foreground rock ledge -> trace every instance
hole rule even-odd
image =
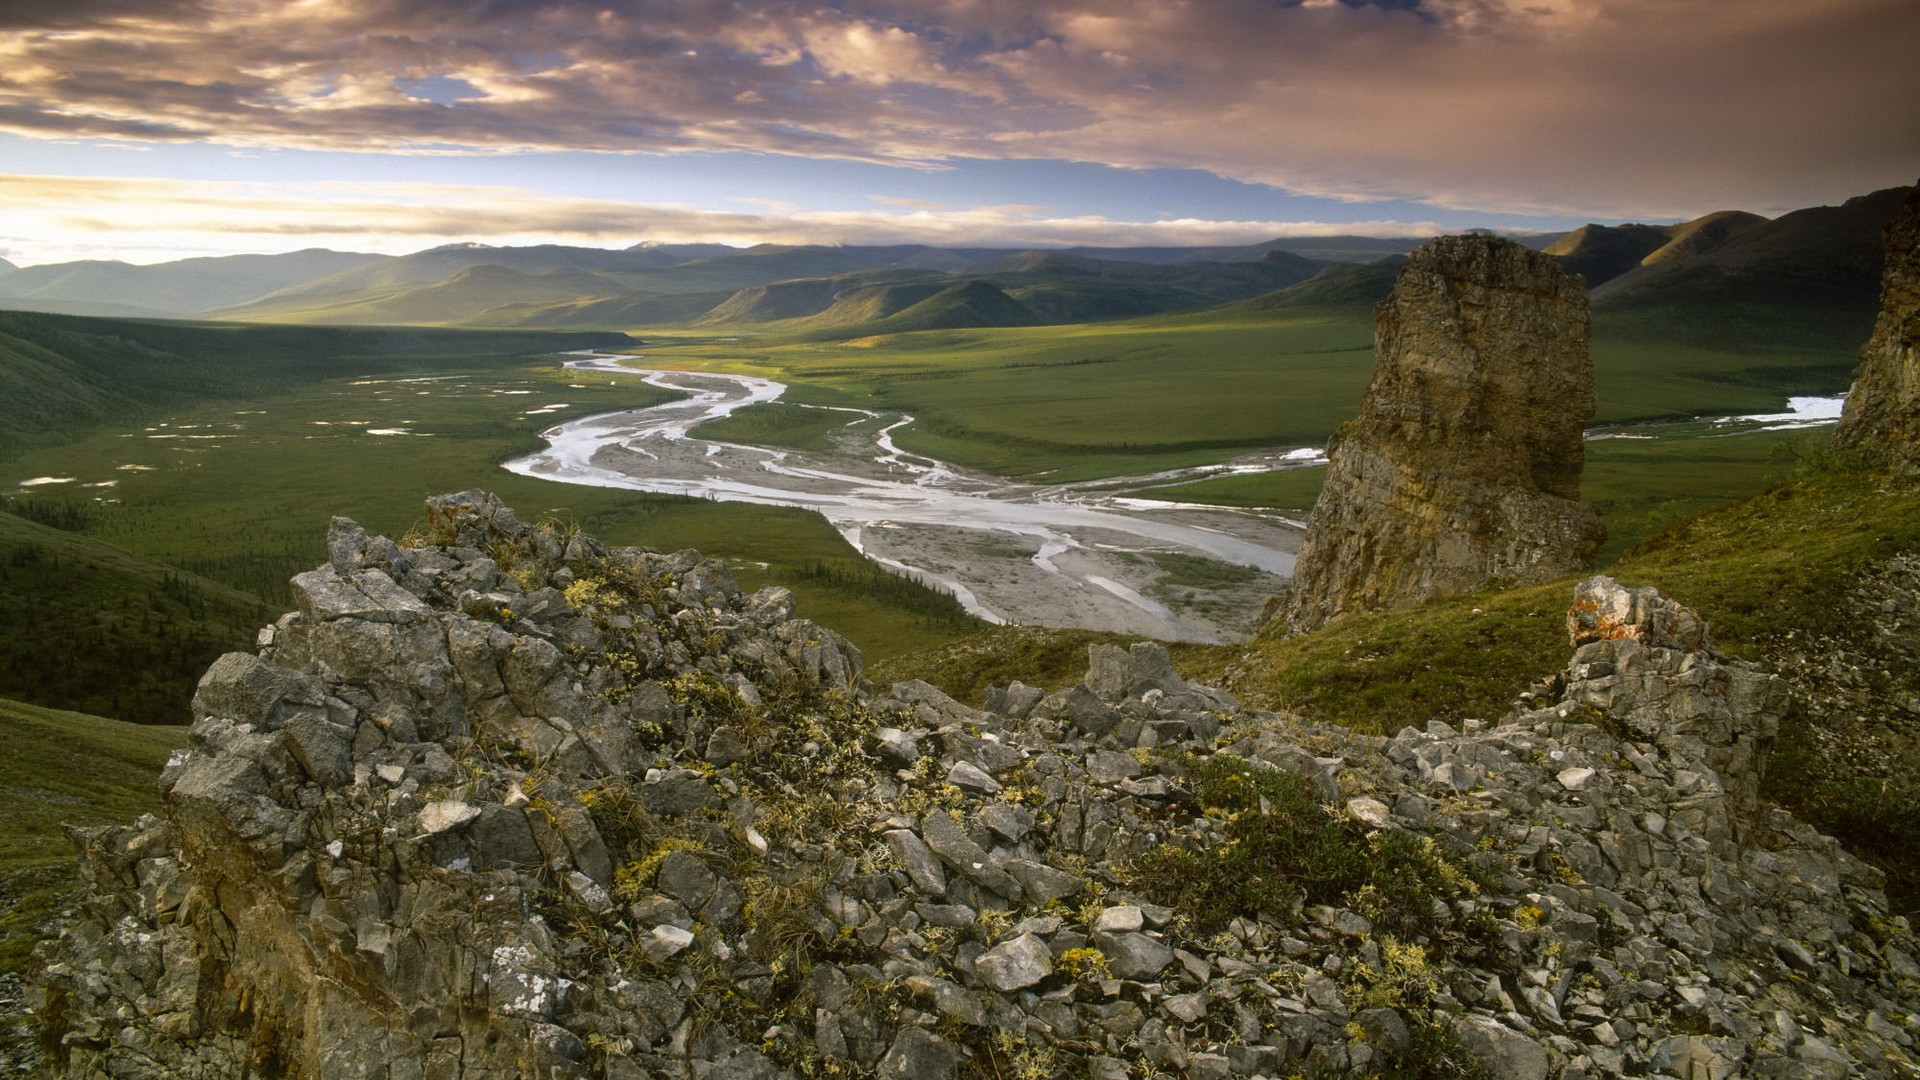
[[[1597,510],[1579,501],[1583,428],[1596,407],[1587,298],[1582,282],[1561,270],[1555,259],[1501,238],[1478,235],[1438,238],[1414,252],[1376,314],[1376,368],[1357,417],[1342,427],[1328,445],[1328,477],[1310,518],[1284,615],[1288,630],[1304,633],[1346,613],[1403,606],[1434,596],[1467,592],[1499,577],[1519,583],[1548,580],[1589,569],[1605,532]]]
[[[1577,647],[1555,703],[1505,718],[1368,738],[1252,710],[1179,677],[1157,646],[1094,647],[1086,680],[1053,694],[1013,683],[973,710],[918,682],[875,692],[845,641],[794,615],[782,589],[742,596],[724,566],[691,552],[657,555],[519,521],[490,495],[434,498],[426,537],[405,548],[336,519],[328,564],[295,580],[300,609],[262,634],[260,654],[223,656],[200,684],[191,744],[165,770],[167,818],[75,832],[91,893],[38,974],[49,1057],[59,1075],[86,1077],[688,1077],[1045,1075],[1352,1076],[1475,1066],[1502,1077],[1914,1075],[1920,972],[1905,920],[1888,917],[1875,872],[1753,793],[1786,698],[1774,677],[1715,655],[1699,617],[1655,594],[1595,578],[1582,586],[1569,624]],[[1231,875],[1248,824],[1319,835],[1372,880],[1310,901],[1279,896],[1204,926],[1197,898]],[[1290,819],[1215,790],[1282,780],[1308,807]],[[1425,893],[1377,872],[1388,850],[1423,874]],[[1172,884],[1141,872],[1152,865],[1199,868]],[[1282,880],[1288,868],[1263,865],[1252,884]]]

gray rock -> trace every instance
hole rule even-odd
[[[995,833],[1011,842],[1018,842],[1032,829],[1035,819],[1033,813],[1025,808],[993,803],[978,814],[980,823]]]
[[[704,906],[713,895],[717,877],[697,855],[684,851],[672,851],[661,861],[658,871],[657,886],[661,892],[685,905],[689,910],[696,910]]]
[[[1006,871],[1019,882],[1030,903],[1043,905],[1049,902],[1074,895],[1084,886],[1084,878],[1031,860],[1011,859],[1005,866]]]
[[[1391,1057],[1397,1058],[1407,1053],[1412,1044],[1410,1031],[1404,1019],[1397,1010],[1389,1008],[1374,1008],[1361,1011],[1355,1019],[1360,1026],[1369,1045]]]
[[[656,777],[649,777],[642,792],[643,801],[650,812],[669,818],[686,817],[713,806],[717,800],[711,787],[702,775],[692,770],[676,768],[664,771]]]
[[[1046,944],[1029,932],[992,948],[975,961],[975,975],[992,989],[1003,994],[1029,987],[1053,973],[1052,955]]]
[[[1095,933],[1092,938],[1093,943],[1106,957],[1109,969],[1115,976],[1125,979],[1152,979],[1174,961],[1174,951],[1161,942],[1141,933]]]
[[[294,597],[303,615],[314,623],[345,619],[357,619],[379,623],[417,623],[430,619],[432,611],[424,602],[398,585],[383,571],[375,569],[341,574],[329,567],[296,575],[291,582]]]
[[[992,864],[988,854],[976,844],[944,810],[935,810],[924,816],[921,825],[921,837],[927,846],[951,868],[967,878],[1001,896],[1013,899],[1020,895],[1019,885],[1007,872]]]
[[[331,721],[322,710],[309,708],[297,709],[286,718],[284,729],[287,745],[295,759],[310,778],[323,787],[332,787],[345,782],[351,776],[353,728]]]
[[[1112,784],[1141,775],[1140,763],[1129,753],[1107,750],[1096,750],[1087,755],[1085,764],[1089,777],[1097,783]]]
[[[281,726],[289,710],[302,706],[324,707],[324,692],[318,680],[281,666],[270,664],[250,653],[226,653],[219,657],[202,677],[196,689],[192,704],[195,717],[216,716],[273,730]]]
[[[882,759],[898,767],[912,766],[920,757],[921,751],[916,740],[910,735],[898,729],[887,727],[881,727],[875,730],[875,735],[878,751]]]
[[[1183,1023],[1196,1023],[1207,1015],[1206,996],[1196,993],[1171,996],[1162,1003],[1163,1010]],[[1221,1058],[1223,1067],[1226,1061]]]
[[[898,829],[887,832],[884,837],[890,849],[914,883],[923,893],[936,898],[944,895],[946,890],[946,877],[939,860],[918,835],[910,830]]]
[[[684,951],[693,944],[695,937],[692,931],[668,923],[654,926],[641,940],[641,947],[649,956],[658,961],[667,960]]]
[[[953,1045],[938,1035],[918,1027],[903,1027],[879,1064],[878,1075],[899,1080],[950,1080],[955,1076],[958,1057]]]
[[[459,828],[479,817],[482,811],[479,807],[457,800],[443,800],[427,804],[419,813],[418,822],[421,832],[426,835],[433,835]]]
[[[1144,924],[1144,915],[1140,907],[1133,905],[1119,905],[1105,908],[1095,920],[1091,928],[1095,932],[1117,933],[1140,930]]]
[[[1455,1033],[1462,1046],[1494,1076],[1507,1080],[1543,1080],[1548,1076],[1551,1059],[1548,1049],[1538,1042],[1491,1019],[1475,1016],[1461,1016],[1454,1019]]]
[[[946,781],[968,791],[990,794],[1003,790],[1003,786],[986,772],[969,762],[962,760],[954,763],[947,772]]]

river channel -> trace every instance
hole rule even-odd
[[[617,371],[687,396],[665,404],[574,419],[543,432],[548,449],[505,463],[514,473],[572,483],[802,508],[819,512],[856,548],[881,563],[949,590],[975,615],[990,621],[1099,628],[1174,640],[1223,641],[1244,637],[1292,569],[1302,524],[1275,514],[1133,498],[1115,492],[1230,471],[1304,465],[1322,460],[1314,449],[1268,454],[1208,468],[1078,484],[1024,485],[904,452],[893,439],[913,418],[849,408],[831,455],[696,439],[689,430],[749,404],[777,400],[786,388],[778,382],[741,375],[640,369],[621,363],[645,358],[593,355],[566,361],[576,371]]]

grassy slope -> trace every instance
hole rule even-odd
[[[764,402],[737,409],[728,417],[700,424],[688,433],[697,438],[816,452],[832,451],[834,444],[831,435],[863,419],[859,414],[828,408],[776,402]]]
[[[69,899],[68,891],[74,882],[74,852],[60,824],[126,823],[141,814],[161,810],[154,781],[170,753],[186,741],[186,728],[146,726],[0,700],[0,729],[6,732],[7,753],[0,755],[0,806],[8,826],[0,831],[0,972],[22,972],[28,954]]]
[[[1863,574],[1895,554],[1920,550],[1920,486],[1874,474],[1813,474],[1676,524],[1645,541],[1606,571],[1630,586],[1651,586],[1705,614],[1717,647],[1777,672],[1800,670],[1805,654],[1836,648],[1875,653],[1875,627],[1842,602]],[[1531,682],[1560,670],[1569,655],[1563,620],[1576,578],[1534,587],[1490,590],[1393,612],[1351,617],[1302,638],[1258,638],[1241,658],[1220,653],[1199,669],[1231,674],[1230,686],[1252,704],[1294,710],[1360,730],[1386,733],[1433,719],[1498,718]],[[1846,762],[1845,731],[1810,724],[1854,724],[1858,717],[1813,713],[1790,717],[1763,792],[1841,838],[1890,872],[1892,894],[1908,910],[1920,905],[1920,787],[1910,779],[1914,762],[1898,763],[1884,783],[1853,775]],[[1895,715],[1901,691],[1856,698],[1855,704]],[[1863,664],[1851,677],[1879,678]]]
[[[1576,577],[1546,584],[1512,589],[1495,588],[1392,612],[1350,617],[1309,635],[1291,638],[1269,636],[1256,639],[1232,685],[1251,702],[1302,709],[1322,719],[1367,731],[1387,732],[1432,718],[1498,717],[1531,681],[1559,670],[1567,652],[1563,619]],[[1633,586],[1653,586],[1706,614],[1717,646],[1739,656],[1762,660],[1786,630],[1826,628],[1836,616],[1832,602],[1863,566],[1898,551],[1920,548],[1920,490],[1873,476],[1841,474],[1798,480],[1674,525],[1647,540],[1604,571]]]
[[[258,628],[278,613],[258,598],[189,573],[183,573],[100,542],[8,513],[0,513],[0,646],[0,696],[76,709],[143,723],[184,723],[188,698],[201,673],[222,652],[247,646]],[[44,503],[15,508],[39,512]]]

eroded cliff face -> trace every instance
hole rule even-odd
[[[1402,606],[1432,596],[1468,591],[1497,577],[1519,582],[1544,580],[1588,569],[1605,532],[1597,511],[1579,501],[1583,428],[1595,405],[1587,297],[1580,281],[1561,270],[1553,259],[1503,239],[1479,235],[1440,238],[1415,251],[1390,297],[1376,309],[1376,369],[1359,414],[1330,441],[1328,479],[1310,520],[1284,617],[1289,630],[1305,632],[1345,613]]]
[[[1920,187],[1916,187],[1890,220],[1885,231],[1886,264],[1883,275],[1881,312],[1866,346],[1835,437],[1841,444],[1855,447],[1873,459],[1902,472],[1920,471]]]
[[[783,1076],[1332,1076],[1489,1074],[1502,1077],[1915,1075],[1920,969],[1906,921],[1889,916],[1878,873],[1786,813],[1757,803],[1753,790],[1787,701],[1780,679],[1714,652],[1697,613],[1601,577],[1581,585],[1568,625],[1576,651],[1550,706],[1375,738],[1251,709],[1178,675],[1159,646],[1093,647],[1084,680],[1052,694],[1014,682],[972,709],[917,681],[875,690],[843,640],[794,615],[784,589],[741,595],[719,562],[622,548],[523,523],[491,497],[469,492],[431,501],[435,536],[406,549],[336,518],[327,565],[295,579],[299,608],[263,634],[258,654],[228,654],[201,681],[191,744],[165,771],[167,818],[76,831],[91,894],[40,973],[50,1065],[69,1077],[771,1080]]]

